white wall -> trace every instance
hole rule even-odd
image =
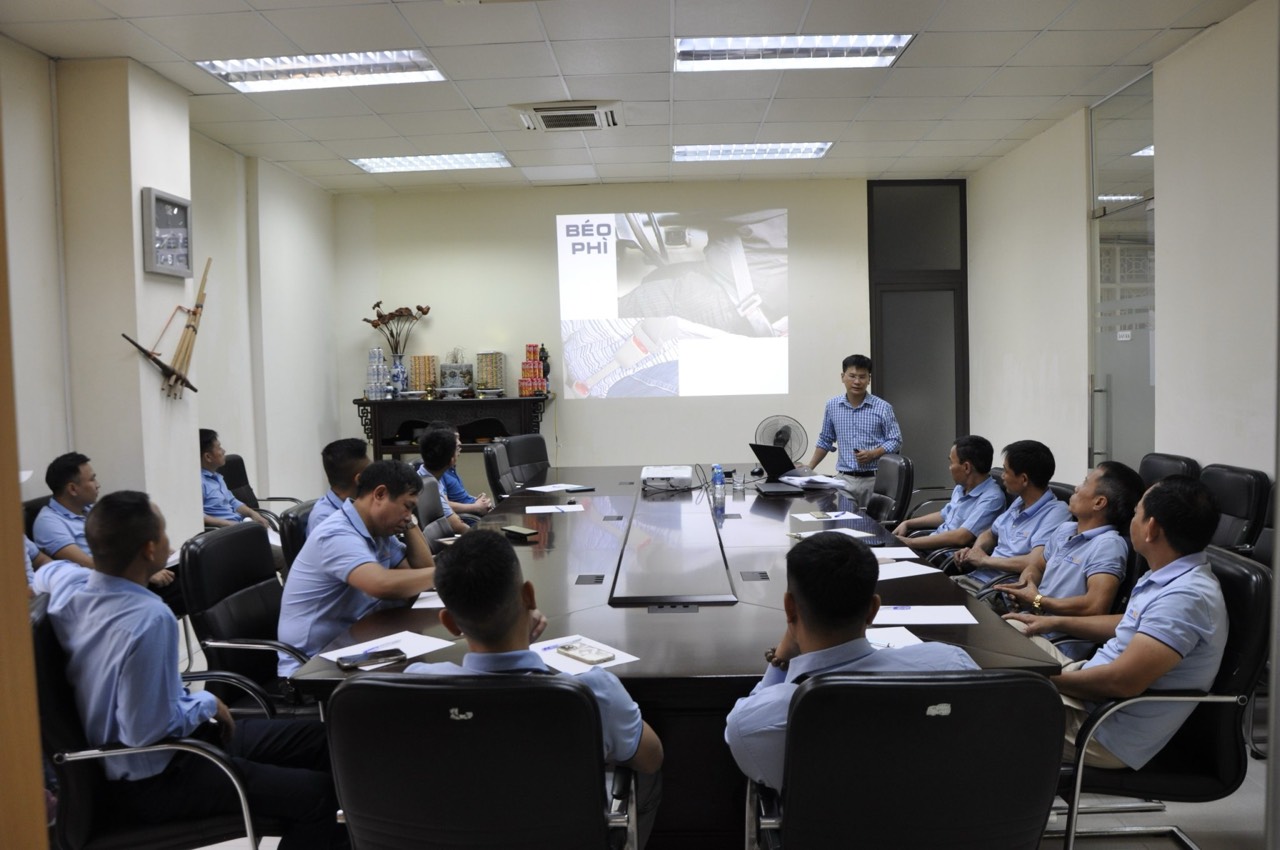
[[[0,128],[3,132],[5,202],[10,285],[9,290],[14,363],[14,394],[16,400],[20,467],[36,473],[21,487],[24,500],[48,493],[42,477],[49,460],[70,449],[69,420],[64,389],[66,380],[65,331],[59,263],[57,194],[54,177],[54,121],[50,63],[47,58],[0,36]]]
[[[1203,463],[1228,463],[1275,472],[1277,265],[1277,0],[1260,0],[1156,65],[1154,74],[1156,169],[1156,450],[1193,456]]]
[[[1089,332],[1088,127],[1085,111],[1076,113],[977,173],[968,184],[971,429],[999,447],[1018,439],[1037,439],[1052,448],[1057,462],[1056,480],[1081,480],[1090,465],[1087,454]]]
[[[338,201],[342,309],[333,318],[342,433],[361,433],[351,400],[363,390],[365,353],[379,338],[361,320],[379,298],[386,307],[429,303],[433,312],[414,330],[409,353],[442,355],[455,345],[474,352],[493,349],[506,352],[508,392],[513,394],[525,342],[545,342],[551,355],[553,386],[562,375],[554,223],[556,214],[633,209],[688,210],[744,210],[779,207],[789,208],[790,354],[789,395],[623,400],[553,400],[541,429],[561,465],[736,462],[746,460],[756,425],[768,414],[787,413],[799,419],[815,439],[825,399],[840,392],[839,361],[850,353],[869,350],[865,181],[828,181],[596,186],[413,195],[341,197]]]

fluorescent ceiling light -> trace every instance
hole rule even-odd
[[[1140,157],[1154,156],[1154,145],[1150,145],[1129,155],[1131,156]]]
[[[1145,196],[1141,194],[1103,194],[1096,197],[1099,202],[1106,203],[1135,202],[1143,200]]]
[[[890,66],[914,36],[908,34],[886,34],[882,35],[816,35],[676,38],[675,71],[704,71],[821,68],[858,68]]]
[[[804,142],[800,143],[737,144],[705,145],[674,145],[673,150],[673,162],[695,162],[741,160],[814,159],[822,158],[831,146],[832,142]]]
[[[414,49],[242,59],[197,61],[198,66],[240,91],[249,92],[346,87],[440,81],[445,78],[422,51]]]
[[[370,158],[349,160],[353,164],[370,173],[406,172],[495,168],[506,168],[513,167],[502,152],[485,152],[480,153],[446,154],[442,155]]]

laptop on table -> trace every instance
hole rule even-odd
[[[776,496],[795,496],[803,494],[803,488],[782,481],[784,477],[795,475],[802,476],[811,474],[810,470],[795,465],[784,448],[779,446],[750,443],[750,447],[760,464],[764,469],[767,477],[766,481],[755,484],[758,492],[763,495]]]

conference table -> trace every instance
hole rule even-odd
[[[723,740],[724,718],[736,699],[747,694],[765,671],[764,651],[777,643],[784,631],[785,556],[798,533],[847,528],[865,532],[868,545],[898,543],[878,523],[864,516],[830,521],[801,521],[797,515],[852,510],[848,497],[836,490],[810,490],[791,498],[727,489],[722,511],[715,506],[708,489],[669,490],[642,487],[639,468],[627,467],[552,468],[498,505],[477,527],[495,529],[517,524],[537,533],[515,544],[525,577],[534,584],[539,608],[549,620],[544,639],[579,634],[637,656],[638,660],[609,668],[621,679],[665,747],[663,799],[649,848],[742,847],[744,782]],[[1060,665],[938,571],[930,574],[881,581],[876,588],[885,605],[966,605],[977,623],[909,627],[917,637],[961,646],[981,667],[1022,669],[1049,675]],[[375,611],[343,633],[326,650],[338,649],[405,630],[452,640],[434,610],[399,607]],[[318,655],[293,674],[295,688],[323,698],[349,674]],[[464,640],[422,657],[429,661],[460,661],[466,650]],[[536,492],[529,487],[569,483],[591,490]]]

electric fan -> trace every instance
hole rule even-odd
[[[784,448],[793,463],[800,463],[808,448],[808,439],[806,431],[798,421],[791,417],[783,415],[774,415],[768,417],[758,425],[755,435],[755,442],[759,444],[772,445]]]

